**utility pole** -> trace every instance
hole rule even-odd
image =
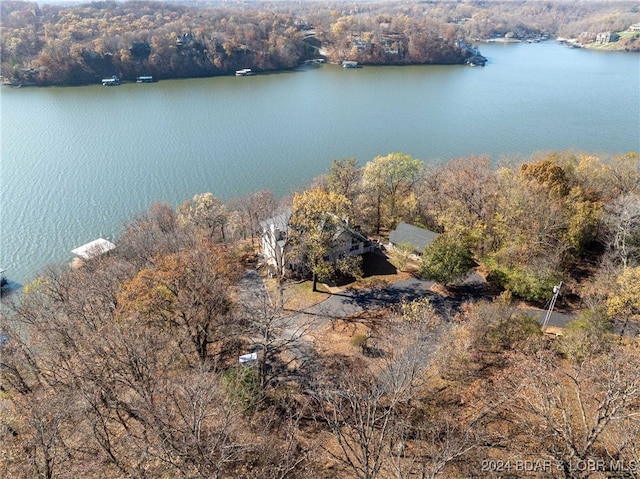
[[[553,286],[553,296],[551,300],[543,322],[542,329],[543,334],[547,327],[554,307],[561,288],[563,283],[562,280],[558,285]]]

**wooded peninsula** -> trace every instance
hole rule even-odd
[[[630,51],[640,51],[640,14],[636,3],[623,1],[591,2],[558,1],[358,2],[199,2],[98,1],[80,4],[64,5],[8,0],[0,3],[2,53],[0,67],[3,82],[14,85],[69,85],[98,83],[101,79],[116,76],[124,81],[134,81],[141,76],[159,79],[227,75],[243,69],[261,72],[292,69],[311,59],[321,59],[337,63],[348,61],[366,65],[462,64],[478,53],[472,44],[485,40],[532,41],[557,37],[571,39],[571,45]]]
[[[377,157],[361,166],[354,158],[335,160],[326,174],[281,201],[265,190],[223,202],[210,193],[198,194],[177,207],[157,202],[128,222],[113,249],[92,252],[76,265],[50,265],[18,295],[4,298],[0,327],[0,476],[14,478],[363,478],[557,477],[572,478],[635,477],[640,449],[640,154],[608,156],[565,151],[535,154],[520,163],[495,164],[485,157],[465,157],[433,165],[399,152]],[[425,248],[393,239],[402,224],[430,233]],[[570,321],[552,330],[539,322],[552,297]]]

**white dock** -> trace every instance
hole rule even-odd
[[[106,239],[100,238],[74,249],[71,252],[76,255],[83,259],[89,259],[103,254],[114,249],[115,249],[116,245]]]

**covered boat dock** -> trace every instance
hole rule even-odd
[[[71,252],[81,258],[87,260],[103,254],[116,248],[115,244],[103,238],[100,238],[93,241],[72,250]]]

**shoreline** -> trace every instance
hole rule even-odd
[[[3,87],[15,88],[30,87],[45,88],[50,87],[71,87],[90,86],[94,85],[102,87],[101,80],[94,82],[54,83],[41,83],[28,82],[12,83],[5,80],[0,85]],[[468,57],[461,62],[441,63],[382,63],[378,64],[358,62],[359,67],[365,66],[370,67],[384,67],[425,66],[447,66],[454,65],[465,66],[467,61],[472,57]],[[154,83],[167,80],[191,80],[201,78],[213,78],[238,76],[234,72],[214,75],[190,76],[192,77],[176,76],[160,77],[154,75]],[[254,76],[276,74],[294,71],[310,66],[306,61],[292,68],[275,70],[253,70],[251,75],[244,76]],[[120,78],[120,83],[112,86],[119,86],[123,84],[131,84],[140,83],[133,79],[124,79]],[[321,64],[314,64],[313,67],[319,67],[323,64],[340,65],[342,61],[332,61],[327,59]]]

